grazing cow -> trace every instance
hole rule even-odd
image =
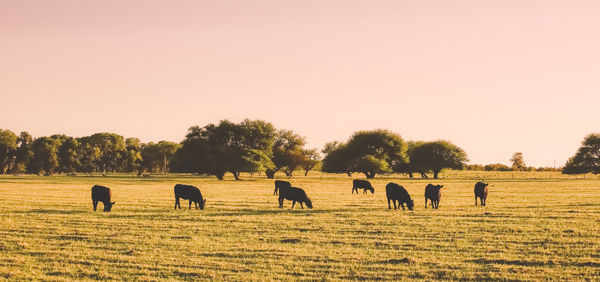
[[[197,210],[199,206],[202,211],[205,206],[206,201],[203,197],[200,191],[197,187],[190,185],[177,184],[174,186],[175,202],[175,210],[178,206],[181,210],[179,198],[190,200],[189,201],[189,210],[190,208],[193,201]]]
[[[278,188],[280,191],[281,187],[291,187],[291,183],[287,181],[277,180],[275,180],[275,188],[273,196],[278,194]]]
[[[432,208],[437,209],[438,209],[441,196],[441,189],[444,185],[436,185],[428,184],[425,189],[425,208],[427,208],[427,200],[429,199],[431,202]]]
[[[313,207],[311,199],[307,196],[304,190],[300,188],[289,186],[291,187],[280,187],[279,192],[279,208],[283,208],[283,203],[285,199],[293,201],[291,208],[292,210],[296,202],[300,202],[301,208],[303,208],[303,203],[305,203],[308,208],[312,209]]]
[[[388,208],[391,209],[390,201],[391,199],[394,205],[394,209],[397,209],[396,201],[398,201],[398,206],[401,206],[404,211],[404,203],[406,203],[409,210],[413,210],[414,203],[407,191],[404,187],[399,185],[391,182],[386,185],[386,194],[388,201]]]
[[[363,189],[363,194],[367,193],[367,190],[370,190],[372,194],[374,193],[374,189],[369,181],[365,180],[354,179],[353,182],[352,194],[353,194],[355,190],[358,195],[358,190],[359,188]]]
[[[94,185],[91,190],[93,205],[94,211],[96,211],[98,203],[98,202],[102,202],[104,206],[104,212],[110,212],[112,207],[115,203],[116,202],[111,202],[111,190],[110,188],[98,185]]]
[[[488,187],[487,187],[489,184],[482,182],[477,182],[475,185],[474,189],[475,199],[475,204],[477,207],[477,198],[479,197],[481,202],[481,206],[485,206],[486,204],[486,200],[488,193]]]

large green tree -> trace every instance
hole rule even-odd
[[[517,171],[522,171],[526,169],[527,167],[524,161],[523,153],[521,152],[515,152],[511,158],[510,160],[512,164],[512,170]]]
[[[275,130],[272,124],[263,121],[247,119],[238,124],[225,120],[221,121],[218,125],[210,124],[203,127],[194,126],[190,128],[178,151],[174,168],[181,171],[215,175],[221,181],[226,172],[231,172],[238,181],[240,172],[248,172],[263,171],[274,166],[271,159]]]
[[[20,133],[20,135],[17,140],[18,146],[15,153],[15,164],[13,167],[13,173],[21,173],[28,172],[27,166],[33,156],[33,151],[32,153],[31,147],[33,142],[33,138],[29,133],[24,131]]]
[[[320,156],[317,149],[313,148],[314,149],[305,149],[302,151],[303,155],[303,160],[301,166],[304,169],[305,173],[304,175],[307,176],[310,170],[314,169],[320,162]]]
[[[281,170],[289,177],[293,177],[293,171],[302,165],[305,160],[303,149],[305,143],[305,138],[297,134],[290,130],[278,130],[275,134],[272,157],[273,167],[271,168],[267,168],[265,172],[268,178],[274,178],[275,173]]]
[[[125,150],[124,155],[122,160],[124,164],[122,164],[124,171],[129,172],[141,172],[142,157],[141,150],[142,144],[139,138],[127,138],[125,141]]]
[[[399,163],[393,167],[394,172],[406,174],[412,179],[415,173],[420,173],[422,178],[427,178],[426,172],[418,168],[414,160],[416,159],[414,154],[417,147],[421,146],[425,142],[419,141],[407,141],[407,154],[410,162],[403,163]]]
[[[14,163],[14,157],[16,152],[17,146],[17,142],[18,138],[12,131],[8,130],[4,130],[0,129],[0,173],[5,174],[10,168]]]
[[[59,170],[64,173],[69,173],[74,172],[80,168],[80,163],[78,155],[79,147],[79,142],[75,138],[67,136],[61,136],[59,140],[60,142],[58,150]]]
[[[94,172],[99,171],[104,173],[117,171],[122,165],[126,152],[126,148],[123,136],[112,133],[97,133],[90,136],[84,137],[79,139],[80,145],[80,161],[83,170],[87,172]]]
[[[151,142],[147,144],[143,144],[141,150],[142,163],[142,167],[143,171],[157,172],[168,173],[169,163],[171,159],[172,159],[180,145],[176,143],[165,141],[161,141],[157,143]]]
[[[374,178],[376,174],[387,173],[391,172],[393,167],[398,166],[408,161],[406,153],[406,145],[402,138],[398,134],[385,130],[374,130],[372,131],[359,131],[353,134],[351,138],[345,143],[328,143],[323,151],[326,155],[322,162],[322,171],[334,173],[346,173],[357,172],[362,173],[368,178]]]
[[[467,155],[461,148],[447,141],[440,140],[442,141],[426,142],[414,148],[410,162],[414,164],[417,170],[424,173],[429,171],[433,172],[433,178],[437,179],[440,171],[446,168],[458,169],[462,169],[462,168],[468,160]]]
[[[40,173],[44,172],[45,175],[52,175],[59,166],[58,152],[60,145],[60,139],[49,137],[41,137],[35,139],[32,144],[31,148],[33,153],[33,157],[28,165],[34,173]]]
[[[595,134],[590,134],[584,138],[581,146],[574,155],[568,160],[563,168],[563,174],[578,174],[587,173],[600,174],[600,134],[594,133]]]

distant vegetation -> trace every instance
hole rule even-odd
[[[485,171],[561,171],[566,174],[600,173],[600,134],[591,134],[586,137],[577,153],[562,168],[544,167],[537,168],[525,165],[522,152],[516,152],[510,159],[512,166],[499,163],[483,165],[477,164],[466,164],[468,157],[464,150],[448,141],[440,140],[431,142],[405,141],[399,134],[386,130],[357,131],[346,142],[336,141],[328,142],[320,152],[317,148],[305,148],[306,142],[304,137],[290,130],[277,129],[269,122],[247,119],[239,123],[224,120],[217,124],[190,127],[183,141],[179,143],[166,141],[143,143],[137,138],[128,138],[112,133],[100,133],[78,138],[57,134],[51,136],[34,138],[27,132],[17,135],[9,130],[0,130],[0,174],[20,174],[24,173],[44,175],[61,174],[122,172],[135,173],[140,176],[146,173],[157,173],[180,172],[213,175],[220,179],[227,173],[231,173],[238,180],[240,173],[264,173],[269,178],[273,178],[278,171],[291,178],[295,172],[302,170],[306,176],[310,170],[319,169],[324,172],[348,174],[361,173],[367,178],[395,173],[404,174],[411,178],[416,174],[422,178],[437,178],[443,169],[461,169]]]

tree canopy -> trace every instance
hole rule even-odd
[[[527,167],[525,164],[523,154],[522,152],[518,152],[514,153],[510,160],[512,164],[512,170],[517,171],[522,171],[527,169]]]
[[[563,168],[563,173],[568,174],[578,174],[587,173],[600,174],[600,134],[594,133],[595,134],[590,134],[584,138],[581,146],[574,155],[568,160]]]
[[[356,172],[363,173],[368,178],[374,178],[376,174],[389,173],[392,167],[398,166],[408,161],[406,154],[406,145],[402,138],[398,134],[382,129],[370,131],[359,131],[353,134],[347,142],[343,143],[332,142],[327,144],[323,152],[327,153],[322,162],[322,171],[336,173],[347,173]]]
[[[5,174],[9,170],[11,165],[13,161],[13,156],[15,155],[17,147],[17,141],[18,137],[10,130],[4,130],[0,129],[0,173]]]
[[[258,120],[253,121],[247,119],[238,124],[225,120],[221,121],[218,125],[210,124],[203,127],[194,126],[189,129],[180,149],[177,153],[178,161],[177,166],[179,170],[198,173],[215,175],[221,181],[226,172],[231,172],[238,181],[240,172],[246,172],[263,171],[274,166],[271,159],[275,130],[272,124]]]
[[[437,179],[440,171],[445,168],[458,169],[462,169],[465,164],[468,160],[466,153],[459,147],[447,141],[441,140],[442,141],[426,142],[414,148],[411,161],[420,172],[426,172],[430,171],[433,172],[433,178]]]

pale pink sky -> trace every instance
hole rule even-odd
[[[0,0],[0,96],[2,103],[0,128],[18,132],[26,130],[36,137],[58,133],[79,136],[100,132],[113,132],[145,141],[182,141],[188,127],[228,119],[237,122],[244,118],[263,119],[306,136],[310,146],[320,148],[326,141],[346,140],[355,130],[384,128],[400,133],[406,140],[426,140],[447,139],[465,149],[473,163],[506,163],[514,152],[523,151],[527,165],[543,166],[562,165],[576,150],[586,134],[599,131],[600,79],[600,1],[225,1],[61,1]]]

